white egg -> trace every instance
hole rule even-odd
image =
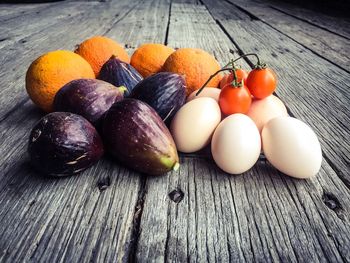
[[[261,149],[261,141],[259,132],[253,121],[245,115],[241,114],[233,114],[224,119],[217,127],[212,138],[211,149],[214,160],[219,167],[226,172],[232,174],[240,174],[250,169],[255,164],[259,157]]]
[[[185,153],[189,153],[197,151],[203,148],[208,144],[215,129],[221,120],[221,113],[219,105],[213,98],[203,97],[191,101],[182,106],[173,119],[171,123],[170,130],[176,144],[178,150]]]
[[[276,117],[268,122],[263,128],[262,133],[263,150],[266,157],[271,164],[277,169],[287,175],[298,178],[308,178],[317,174],[320,169],[322,161],[322,153],[319,141],[313,130],[305,123],[297,119],[290,117]]]
[[[264,125],[271,119],[280,116],[288,116],[287,110],[285,106],[281,100],[275,96],[271,95],[261,100],[257,99],[254,99],[247,114],[255,123],[257,126],[260,133],[262,130]]]
[[[190,100],[196,99],[202,97],[210,97],[218,101],[221,90],[221,89],[209,87],[205,87],[197,97],[196,94],[199,91],[197,90],[195,91],[190,94],[187,98],[187,102],[192,101]]]

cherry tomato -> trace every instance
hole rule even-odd
[[[246,83],[247,86],[249,90],[254,97],[258,99],[262,99],[267,97],[270,95],[275,91],[277,82],[277,78],[275,74],[272,69],[266,68],[262,69],[255,69],[250,72],[247,78]]]
[[[240,87],[235,87],[230,83],[229,83],[223,87],[220,93],[219,99],[219,103],[221,110],[224,115],[228,115],[236,113],[243,113],[243,114],[247,113],[250,107],[252,99],[248,88],[244,85]]]
[[[245,70],[241,69],[236,69],[237,80],[239,83],[242,79],[244,82],[245,84],[248,74]],[[220,82],[220,87],[221,89],[228,83],[233,81],[234,77],[232,71],[231,73],[224,76]]]

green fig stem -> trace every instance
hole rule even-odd
[[[173,167],[172,169],[173,171],[177,171],[179,169],[180,165],[180,163],[176,162]]]
[[[118,89],[123,95],[124,95],[124,94],[128,89],[124,86],[119,86]]]

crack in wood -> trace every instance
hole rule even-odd
[[[136,253],[139,238],[141,229],[141,221],[144,204],[147,192],[146,185],[147,181],[147,177],[144,176],[146,175],[141,175],[140,182],[140,187],[138,195],[138,198],[134,211],[132,230],[129,243],[126,247],[127,251],[125,255],[128,258],[125,258],[125,262],[137,262]]]

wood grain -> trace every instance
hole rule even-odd
[[[61,179],[48,179],[40,176],[29,166],[26,151],[28,132],[42,114],[31,102],[27,101],[1,122],[0,150],[3,155],[0,164],[1,169],[0,196],[0,237],[0,262],[21,262],[25,261],[42,262],[127,262],[133,248],[133,236],[135,220],[134,215],[139,210],[138,206],[139,196],[142,191],[142,176],[118,165],[107,158],[101,161],[95,166],[79,175]],[[158,17],[163,17],[165,22],[160,24],[158,29],[147,35],[155,42],[163,42],[165,38],[169,5],[160,0],[156,0],[148,3],[141,3],[147,11],[153,8],[153,12],[144,12],[131,6],[128,1],[120,2],[116,10],[112,8],[103,12],[97,8],[87,9],[88,17],[84,18],[95,18],[87,28],[72,27],[75,39],[61,38],[59,43],[46,42],[45,47],[63,44],[69,45],[79,38],[88,38],[91,34],[106,33],[124,43],[134,44],[147,33],[147,28],[142,21],[146,21],[150,24],[158,24]],[[124,35],[125,26],[131,27],[135,25],[135,29]],[[125,15],[122,19],[114,16],[114,12]],[[60,25],[64,28],[72,25],[68,23]]]
[[[234,4],[247,11],[252,15],[260,20],[265,22],[282,33],[319,55],[350,73],[350,56],[348,51],[350,50],[350,43],[349,39],[340,36],[316,26],[305,22],[293,16],[287,15],[278,10],[272,8],[265,3],[261,2],[238,0],[229,0]]]
[[[346,105],[350,105],[350,95],[348,91],[350,84],[349,80],[350,74],[328,62],[284,35],[275,30],[268,25],[256,20],[246,21],[228,20],[222,20],[219,12],[211,12],[244,53],[256,52],[275,70],[279,78],[277,93],[294,116],[307,123],[313,128],[320,139],[325,158],[350,189],[350,145],[348,139],[350,135],[350,115]],[[204,0],[209,9],[215,4],[216,8],[228,9],[237,11],[236,7],[227,3],[216,4],[208,0]]]
[[[309,181],[293,180],[280,174],[266,162],[261,161],[251,170],[240,176],[230,176],[220,171],[210,160],[202,159],[182,158],[180,172],[170,174],[165,177],[149,178],[146,185],[146,193],[141,222],[140,235],[137,250],[137,259],[142,262],[145,257],[155,262],[207,261],[212,262],[271,262],[275,261],[300,262],[309,259],[312,263],[328,259],[332,262],[349,261],[350,255],[347,248],[350,244],[348,234],[350,230],[349,217],[349,195],[342,184],[328,186],[321,181],[325,171],[319,177]],[[327,207],[323,201],[325,186],[333,189],[339,189],[335,195],[343,211],[339,215]],[[179,202],[172,201],[169,196],[172,191],[184,192],[184,198]],[[326,172],[336,179],[332,169]]]
[[[298,5],[295,5],[284,2],[278,1],[271,1],[267,3],[272,7],[285,13],[295,17],[329,31],[335,33],[348,39],[350,39],[350,22],[349,17],[341,17],[322,13],[312,10],[304,8]]]
[[[29,13],[37,12],[38,11],[46,8],[50,6],[50,5],[54,5],[56,3],[43,3],[38,5],[32,4],[15,4],[17,5],[9,4],[1,4],[0,7],[0,21],[4,22],[5,21],[12,18],[21,16],[25,15]]]
[[[347,248],[350,244],[349,231],[350,192],[329,165],[325,161],[318,176],[310,180],[298,180],[287,177],[279,173],[264,160],[260,160],[254,168],[240,176],[230,176],[219,170],[210,158],[190,158],[182,157],[180,170],[163,177],[149,177],[146,183],[144,206],[141,219],[136,259],[141,262],[146,258],[153,262],[182,262],[186,261],[205,262],[274,262],[279,261],[296,262],[308,260],[312,262],[325,261],[338,262],[349,261],[350,255]],[[193,45],[208,50],[215,49],[220,60],[225,59],[227,52],[224,47],[232,45],[229,39],[224,35],[207,10],[201,6],[181,4],[172,4],[168,39],[170,45],[183,46]],[[236,34],[234,39],[240,37],[237,28],[232,27]],[[216,41],[220,41],[221,50],[216,49]],[[232,23],[247,22],[236,19]]]
[[[72,17],[78,16],[87,10],[90,10],[93,6],[97,6],[97,3],[81,3],[78,9],[75,3],[64,2],[62,3],[56,3],[41,9],[37,9],[32,12],[15,17],[1,23],[0,26],[1,34],[1,38],[4,40],[0,42],[0,49],[7,47],[11,47],[19,43],[23,43],[32,40],[27,37],[35,33],[45,30],[48,32],[50,30],[55,30],[60,27],[58,23],[63,23]]]
[[[32,34],[26,38],[26,42],[20,41],[1,49],[0,63],[5,70],[0,72],[0,85],[2,88],[0,91],[0,121],[4,119],[13,111],[21,107],[28,97],[25,90],[24,81],[24,77],[29,66],[34,59],[46,52],[58,49],[63,49],[74,50],[75,46],[87,38],[97,34],[104,34],[118,21],[124,18],[128,15],[128,11],[132,10],[140,1],[136,2],[131,6],[129,2],[121,1],[105,3],[97,6],[89,4],[76,3],[83,12],[66,20],[48,27]],[[58,9],[57,13],[61,13]]]
[[[284,33],[276,30],[229,3],[203,0],[208,9],[197,1],[187,0],[160,0],[131,2],[114,0],[97,4],[72,1],[66,3],[68,10],[47,13],[59,19],[46,26],[40,24],[40,19],[50,23],[44,12],[24,33],[26,42],[20,44],[20,37],[10,45],[5,45],[0,50],[0,62],[5,70],[0,73],[0,170],[0,262],[175,262],[193,261],[226,262],[350,262],[350,231],[349,150],[348,78],[347,73],[298,44]],[[108,157],[80,175],[59,179],[41,177],[29,166],[26,151],[28,134],[32,126],[43,114],[27,98],[23,81],[25,71],[32,60],[42,53],[57,48],[73,49],[75,44],[95,34],[104,34],[121,42],[130,54],[140,44],[146,42],[168,43],[172,47],[199,47],[213,54],[223,64],[242,51],[256,51],[277,70],[280,80],[278,94],[287,105],[291,113],[311,125],[320,137],[325,156],[320,173],[315,178],[308,180],[291,179],[275,170],[265,159],[261,158],[254,168],[240,176],[229,176],[216,167],[207,150],[198,155],[181,155],[181,169],[161,177],[145,177],[120,166]],[[15,18],[8,26],[18,33],[21,29],[16,27]],[[242,61],[243,68],[248,68],[252,61]],[[75,12],[74,5],[82,8]],[[27,19],[31,16],[28,8]],[[77,15],[69,16],[70,11]]]

